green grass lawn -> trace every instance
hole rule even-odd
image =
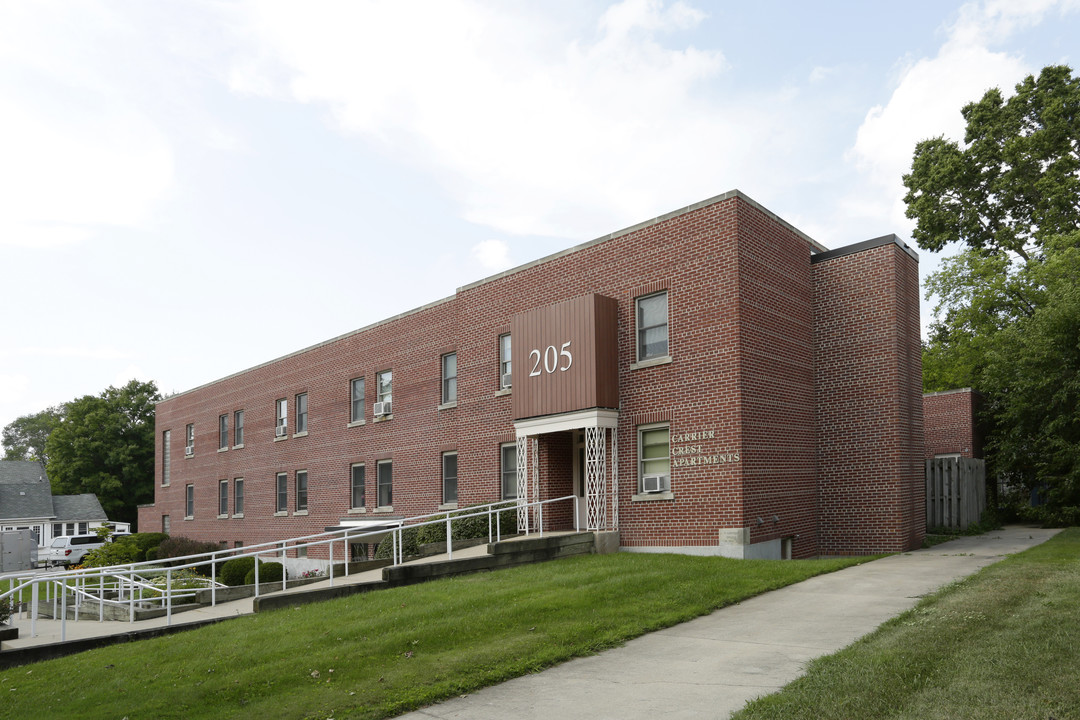
[[[179,718],[261,717],[274,718],[384,718],[616,645],[641,634],[688,620],[759,593],[867,560],[856,558],[803,561],[737,561],[718,558],[620,553],[579,557],[364,594],[318,604],[248,616],[167,637],[117,645],[61,659],[0,671],[0,717]]]
[[[824,719],[1007,719],[1060,720],[1080,718],[1080,529],[1073,528],[1034,548],[999,562],[922,600],[916,608],[883,625],[880,629],[836,654],[812,661],[807,674],[777,693],[755,701],[735,717],[741,720],[805,718]]]

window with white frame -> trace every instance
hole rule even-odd
[[[355,378],[350,381],[350,393],[351,401],[350,422],[358,422],[364,420],[365,384],[365,380],[363,377]]]
[[[392,507],[392,491],[393,481],[392,460],[384,460],[377,463],[377,501],[379,507]]]
[[[515,442],[501,445],[500,454],[501,480],[501,487],[502,499],[510,499],[517,498],[517,448]]]
[[[244,492],[244,478],[235,478],[234,483],[234,506],[233,511],[235,515],[243,515],[244,511],[244,501],[245,497]]]
[[[351,465],[350,479],[351,491],[351,508],[363,508],[365,505],[365,465],[361,463]]]
[[[185,518],[194,518],[194,488],[193,484],[186,484]]]
[[[63,536],[63,523],[52,523],[52,534],[54,538]]]
[[[288,500],[288,490],[287,473],[276,473],[276,495],[275,512],[287,512]]]
[[[308,397],[307,393],[300,393],[295,396],[295,403],[296,423],[294,432],[299,433],[307,432],[308,426]]]
[[[667,424],[644,425],[638,428],[639,493],[656,493],[670,490],[670,428]]]
[[[387,370],[377,373],[376,377],[377,381],[377,402],[392,402],[392,393],[393,377],[392,370]]]
[[[78,534],[83,535],[88,534],[89,531],[87,522],[79,522],[79,529]]]
[[[244,410],[238,410],[234,412],[234,429],[233,433],[234,439],[234,447],[242,446],[244,443]]]
[[[228,416],[227,413],[219,416],[219,449],[227,449],[229,445]]]
[[[456,452],[444,452],[442,455],[442,495],[444,504],[457,503],[458,463],[458,453]]]
[[[171,430],[165,430],[162,434],[162,475],[161,482],[162,486],[166,486],[170,485],[171,477]]]
[[[219,516],[228,516],[229,485],[228,480],[227,479],[219,481]]]
[[[664,291],[636,299],[637,355],[637,360],[641,361],[663,357],[669,355],[668,338],[668,293]]]
[[[284,437],[287,433],[287,398],[282,398],[275,401],[275,437]]]
[[[308,472],[305,470],[298,470],[295,474],[295,511],[307,511],[308,507]]]
[[[508,333],[499,336],[499,378],[500,388],[510,388],[512,384],[511,341],[511,335]]]
[[[186,425],[185,436],[185,455],[189,456],[193,455],[194,439],[194,423],[190,423]]]
[[[442,356],[442,403],[447,403],[456,402],[457,398],[457,358],[456,353],[449,353]]]

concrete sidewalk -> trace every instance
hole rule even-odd
[[[818,577],[752,599],[686,623],[634,639],[621,647],[526,676],[402,716],[410,720],[479,720],[575,718],[632,720],[636,718],[725,718],[757,696],[774,692],[802,674],[808,660],[840,650],[887,620],[914,606],[920,597],[1014,553],[1020,552],[1051,538],[1058,530],[1011,527],[1001,530],[887,558]]]

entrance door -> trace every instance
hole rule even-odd
[[[585,490],[586,485],[585,478],[585,434],[583,430],[573,430],[573,451],[572,455],[573,475],[573,492],[578,497],[577,506],[577,527],[583,531],[587,528],[587,506]]]

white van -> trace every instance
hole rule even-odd
[[[96,534],[88,534],[58,537],[54,539],[46,552],[44,560],[47,566],[60,565],[75,565],[80,563],[83,557],[89,550],[99,548],[104,544]]]

